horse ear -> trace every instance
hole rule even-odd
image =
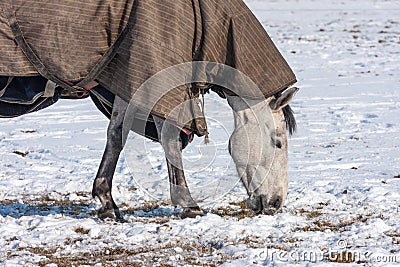
[[[270,106],[272,110],[276,110],[277,111],[284,108],[286,106],[291,102],[294,96],[297,92],[300,89],[296,87],[293,87],[288,89],[285,92],[275,99],[270,102]]]

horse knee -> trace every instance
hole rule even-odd
[[[107,132],[107,145],[118,150],[122,150],[123,147],[122,142],[122,124],[121,126],[114,128],[109,128]]]

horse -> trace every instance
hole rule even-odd
[[[298,88],[292,87],[271,97],[261,100],[244,99],[236,95],[226,95],[227,101],[233,112],[235,128],[229,140],[229,152],[235,164],[238,173],[249,197],[246,204],[251,209],[257,214],[273,215],[281,209],[286,198],[288,186],[288,150],[287,131],[292,135],[296,128],[296,123],[290,103]],[[93,185],[92,196],[100,199],[102,207],[99,211],[100,218],[110,218],[118,220],[122,220],[121,214],[111,194],[113,176],[118,159],[123,148],[124,139],[122,126],[128,103],[116,96],[112,110],[112,114],[107,132],[107,142],[103,157]],[[181,218],[192,217],[203,214],[202,209],[197,204],[192,197],[185,178],[182,160],[182,151],[187,145],[187,139],[183,139],[181,130],[173,124],[167,123],[161,118],[153,116],[159,136],[159,140],[164,150],[166,156],[170,186],[170,196],[173,205],[183,207]]]
[[[204,213],[192,197],[185,178],[182,160],[182,151],[194,134],[201,136],[208,133],[204,117],[198,111],[205,112],[196,103],[200,103],[199,92],[203,95],[209,88],[196,85],[192,88],[183,86],[187,77],[193,76],[197,79],[194,84],[206,83],[222,97],[226,98],[234,114],[235,128],[229,141],[229,150],[248,195],[247,206],[257,214],[275,214],[283,205],[287,192],[287,132],[292,133],[295,129],[295,119],[289,104],[298,89],[292,86],[296,81],[295,75],[258,20],[242,0],[220,1],[216,0],[166,1],[147,0],[103,1],[96,0],[59,2],[55,0],[38,0],[16,1],[4,0],[0,9],[0,96],[4,99],[16,83],[23,87],[30,104],[22,107],[14,102],[4,102],[0,109],[0,115],[17,116],[49,106],[62,97],[68,97],[68,92],[85,96],[93,94],[100,88],[111,100],[106,99],[109,105],[108,116],[110,120],[107,132],[107,144],[93,184],[92,195],[101,201],[98,217],[124,221],[111,193],[113,175],[127,135],[126,123],[136,124],[130,118],[132,108],[148,112],[145,122],[151,121],[151,137],[162,145],[167,161],[172,205],[183,207],[182,217],[193,217]],[[163,93],[163,85],[154,92],[152,86],[143,91],[138,89],[162,71],[187,62],[204,62],[183,75],[173,71],[163,79],[167,87],[177,81],[177,86],[165,89],[170,93],[165,97],[158,97],[159,92]],[[190,103],[183,112],[172,112],[183,103]],[[219,69],[214,63],[225,65]],[[229,73],[229,68],[237,70]],[[238,91],[231,88],[238,87]]]
[[[293,112],[289,104],[299,88],[293,87],[265,99],[246,99],[230,93],[223,92],[234,114],[234,130],[230,136],[228,149],[236,166],[237,171],[248,194],[247,207],[253,210],[255,214],[262,214],[273,215],[281,209],[286,198],[288,186],[288,150],[287,131],[291,136],[297,127]],[[107,91],[112,96],[106,146],[93,184],[92,193],[93,198],[99,198],[102,207],[98,210],[98,218],[105,219],[109,218],[123,223],[124,219],[112,196],[112,182],[117,163],[124,146],[123,124],[129,103]],[[164,150],[167,161],[171,200],[173,205],[183,207],[182,218],[199,216],[204,213],[192,197],[185,176],[182,161],[182,151],[188,144],[188,138],[181,129],[159,117],[153,116],[157,131],[158,139]],[[14,77],[15,81],[30,86],[29,79],[47,81],[42,77]],[[68,98],[65,92],[64,98]]]

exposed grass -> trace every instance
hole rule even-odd
[[[23,195],[18,199],[0,200],[0,213],[1,211],[1,206],[7,206],[7,214],[2,214],[15,217],[36,214],[45,216],[51,214],[61,214],[74,217],[96,217],[97,215],[90,192],[83,191],[74,193],[82,199],[70,201],[67,196],[61,196],[54,197],[48,194],[44,194],[33,197],[29,195]],[[127,217],[128,221],[163,224],[173,219],[180,219],[179,210],[174,210],[170,203],[159,201],[147,201],[139,205],[132,208],[126,203],[119,205],[123,215]],[[230,203],[230,206],[216,208],[206,211],[224,217],[234,217],[239,220],[254,216],[254,212],[246,208],[245,200]]]
[[[145,201],[144,203],[139,206],[133,207],[129,207],[128,204],[125,203],[121,205],[121,209],[124,213],[129,214],[133,214],[136,212],[134,211],[139,211],[150,212],[160,208],[163,207],[165,207],[171,205],[167,203],[162,201]]]
[[[300,209],[293,212],[294,215],[302,216],[307,218],[308,219],[314,219],[319,217],[325,214],[325,213],[323,210],[323,209],[330,204],[323,202],[321,202],[317,204],[312,206],[308,206],[304,208],[300,208]]]
[[[95,216],[95,212],[93,209],[93,203],[91,202],[91,198],[71,201],[65,196],[63,196],[59,199],[54,198],[47,194],[33,197],[22,195],[19,199],[3,200],[0,201],[0,213],[1,211],[1,206],[7,206],[6,211],[3,215],[11,216],[13,217],[28,216],[34,214],[40,215],[59,214],[75,217],[86,217]],[[85,192],[79,192],[76,194],[82,197],[86,197],[91,193]]]
[[[159,224],[163,224],[168,222],[172,219],[179,219],[178,212],[173,210],[168,203],[161,201],[146,201],[139,206],[129,207],[126,203],[121,205],[121,211],[128,221],[133,222],[154,223]]]
[[[11,205],[19,202],[17,200],[13,200],[5,199],[4,200],[0,200],[0,205],[6,206]]]
[[[384,233],[384,234],[390,237],[399,237],[400,239],[400,232],[396,232],[389,231],[385,232]]]
[[[215,209],[212,209],[208,212],[215,214],[216,214],[222,217],[235,217],[239,220],[241,220],[245,218],[249,218],[254,216],[254,212],[246,207],[246,200],[241,200],[243,201],[229,203],[230,205],[239,207],[239,209],[230,207],[229,206],[225,207],[219,207]]]
[[[5,239],[6,242],[10,242],[18,240],[19,239],[15,236],[7,239]]]
[[[392,244],[395,245],[400,245],[400,232],[396,232],[388,231],[384,233],[387,237],[388,236],[392,238]],[[397,250],[394,251],[397,252]],[[393,251],[392,253],[394,253]]]
[[[317,218],[318,217],[324,214],[323,213],[321,210],[309,210],[302,208],[299,210],[298,209],[298,214],[306,217],[309,219]]]
[[[349,227],[354,224],[362,222],[363,223],[367,221],[369,217],[363,216],[358,216],[352,219],[335,221],[336,220],[330,220],[326,218],[324,219],[317,219],[315,220],[309,225],[295,229],[294,231],[313,232],[323,232],[327,230],[329,230],[335,232],[343,232]]]
[[[361,215],[353,215],[353,218],[342,220],[338,220],[329,216],[329,211],[324,211],[325,207],[329,206],[329,203],[322,202],[317,205],[302,208],[293,212],[296,215],[300,216],[305,217],[310,221],[306,226],[302,227],[298,227],[292,231],[315,232],[323,232],[329,230],[335,232],[340,232],[344,231],[349,227],[354,224],[359,223],[364,223],[370,218],[374,216],[374,213],[368,213]]]
[[[243,209],[247,209],[246,203],[246,199],[244,199],[244,200],[236,202],[230,202],[229,204],[231,205],[238,206],[242,209],[245,210]]]
[[[76,230],[73,230],[77,233],[85,235],[89,233],[91,231],[89,230],[84,228],[80,226],[74,229]]]
[[[49,264],[55,264],[58,266],[72,266],[101,264],[103,266],[158,266],[162,267],[171,266],[191,265],[200,266],[217,266],[228,260],[233,260],[239,258],[236,256],[230,256],[219,252],[212,243],[208,244],[203,244],[193,241],[186,242],[182,241],[178,241],[157,245],[149,246],[145,246],[137,248],[113,247],[104,247],[97,251],[84,251],[73,253],[63,253],[63,246],[49,247],[31,247],[18,249],[21,251],[28,252],[42,258],[39,262],[33,262],[41,266],[45,266]],[[175,248],[181,248],[180,253],[177,253]],[[9,255],[10,258],[16,255]],[[212,258],[208,257],[213,254]]]

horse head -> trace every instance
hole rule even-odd
[[[232,134],[229,141],[229,151],[234,161],[236,168],[249,196],[246,205],[257,214],[263,214],[272,215],[281,209],[286,198],[288,187],[288,152],[287,131],[292,132],[295,127],[295,121],[291,110],[288,105],[297,91],[297,88],[290,88],[283,93],[266,99],[256,99],[258,100],[245,99],[238,96],[227,96],[228,102],[234,112],[235,124],[235,129]]]

